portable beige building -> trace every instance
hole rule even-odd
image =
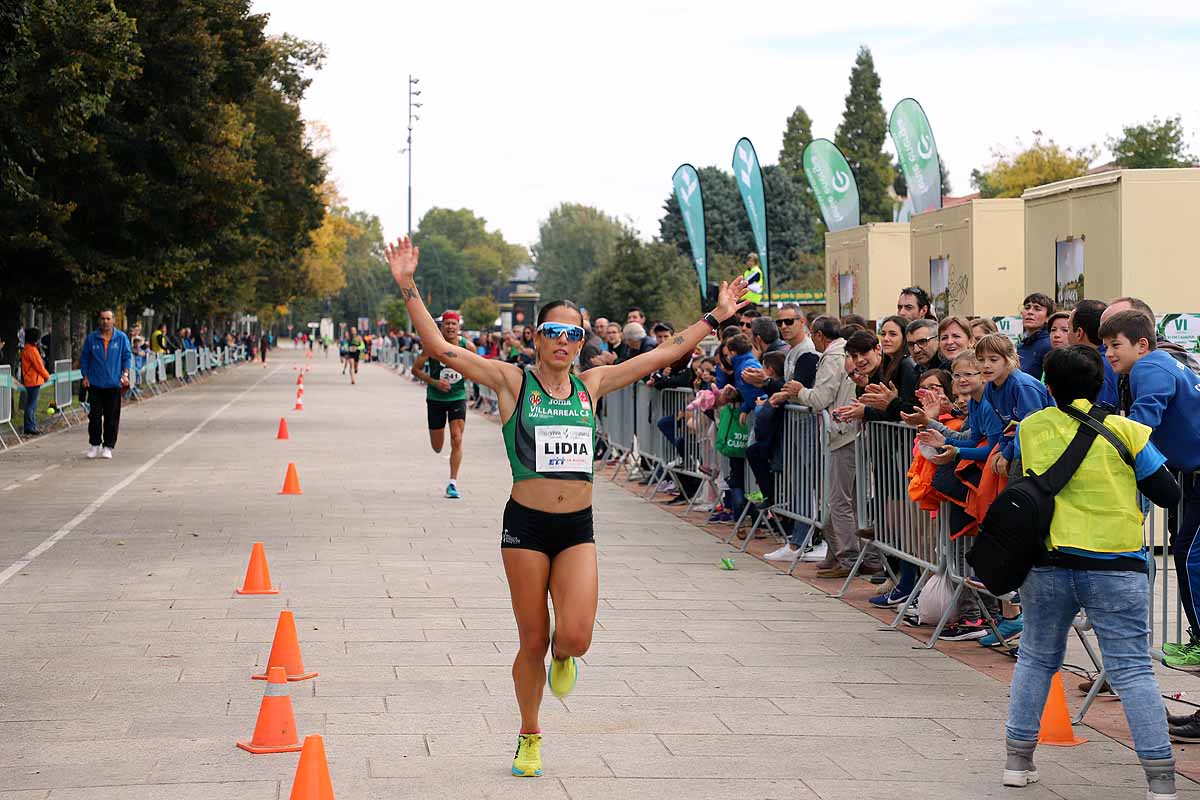
[[[1148,302],[1158,314],[1200,312],[1200,282],[1196,278],[1198,260],[1194,238],[1200,230],[1200,169],[1153,169],[1104,172],[1036,187],[1024,191],[1026,288],[1030,292],[1043,292],[1067,307],[1083,297],[1106,300],[1119,296],[1136,296]]]
[[[907,286],[910,279],[910,225],[905,223],[870,223],[825,235],[826,313],[841,315],[852,313],[860,315],[869,320],[877,320],[895,313],[899,290]]]
[[[940,318],[950,315],[1001,316],[1019,313],[1025,283],[1024,216],[1022,199],[977,199],[913,216],[909,223],[911,231],[911,284],[927,289],[932,297],[934,313]]]

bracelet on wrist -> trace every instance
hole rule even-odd
[[[705,322],[711,329],[714,333],[718,331],[719,327],[719,324],[714,315],[710,313],[706,313],[702,315],[701,320]]]

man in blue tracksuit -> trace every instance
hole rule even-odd
[[[1200,520],[1200,377],[1158,347],[1154,320],[1137,308],[1112,314],[1101,326],[1100,335],[1107,349],[1106,355],[1119,375],[1128,375],[1132,403],[1127,417],[1148,426],[1153,430],[1150,440],[1166,458],[1168,466],[1179,473],[1183,502],[1170,541],[1175,560],[1180,599],[1190,625],[1191,641],[1184,644],[1164,643],[1164,665],[1200,672],[1200,574],[1200,542],[1197,538]]]
[[[90,405],[89,416],[89,448],[86,457],[111,459],[118,435],[122,393],[129,385],[129,373],[132,363],[132,349],[125,333],[115,328],[113,310],[105,309],[100,312],[98,329],[88,334],[84,342],[80,358],[80,366],[83,377],[83,386],[88,389]]]

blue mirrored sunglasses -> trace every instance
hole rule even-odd
[[[565,332],[568,342],[583,341],[585,332],[581,326],[550,322],[544,322],[537,327],[536,332],[551,339],[559,339]]]

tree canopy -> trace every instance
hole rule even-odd
[[[1113,154],[1115,164],[1123,168],[1169,168],[1192,167],[1196,162],[1196,157],[1188,152],[1185,132],[1180,115],[1161,120],[1156,117],[1149,122],[1123,127],[1121,137],[1110,137],[1106,144]]]
[[[845,108],[834,141],[844,155],[856,178],[860,199],[861,222],[884,221],[889,223],[892,219],[893,199],[889,193],[894,177],[891,158],[883,149],[888,132],[887,117],[880,95],[880,77],[876,71],[870,50],[864,46],[859,49],[849,80],[850,87],[845,99]]]
[[[612,257],[617,241],[630,232],[629,228],[619,221],[590,206],[570,203],[563,203],[552,210],[539,227],[538,241],[531,248],[534,263],[538,270],[537,289],[544,299],[576,299],[582,297],[588,276]]]
[[[999,149],[993,152],[994,159],[991,165],[983,170],[977,169],[972,172],[971,181],[984,198],[1005,197],[1020,197],[1025,189],[1083,175],[1096,155],[1095,147],[1083,148],[1074,151],[1060,146],[1051,139],[1043,141],[1041,131],[1035,131],[1033,145],[1014,154]]]
[[[248,0],[122,0],[121,4],[15,0],[0,11],[0,300],[0,326],[13,326],[21,303],[90,310],[101,304],[166,305],[196,313],[224,306],[227,311],[283,304],[313,291],[299,258],[326,214],[320,191],[326,168],[306,143],[298,102],[323,57],[321,46],[289,37],[270,39],[265,33],[266,15],[250,13]]]

